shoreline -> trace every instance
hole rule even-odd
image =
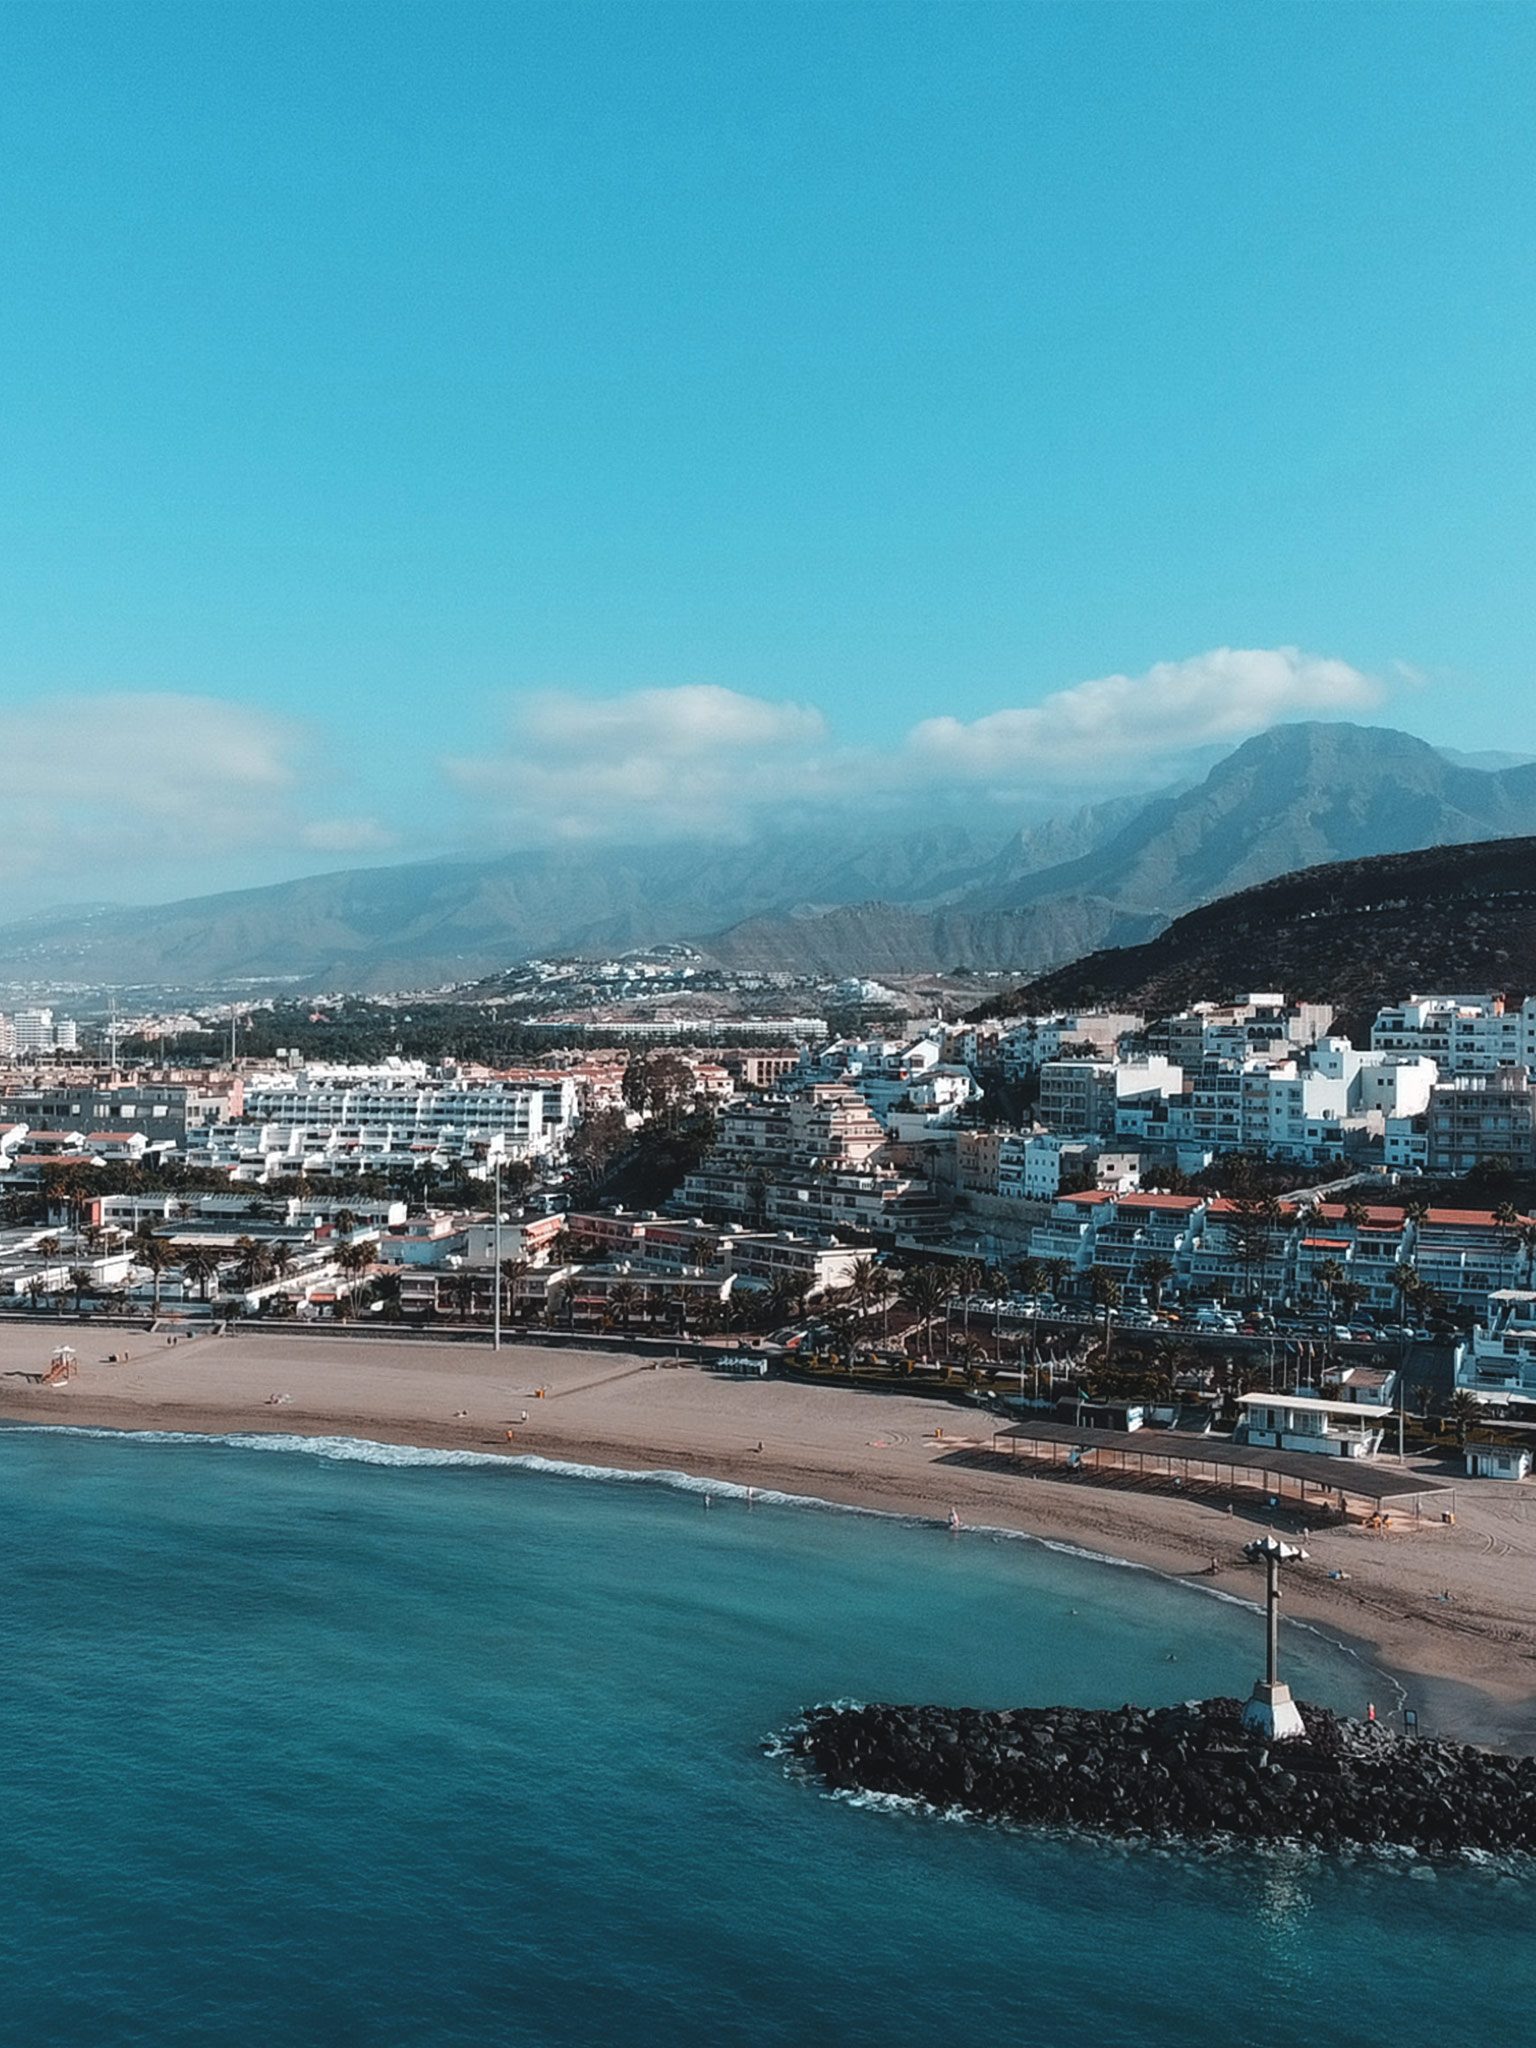
[[[1061,1547],[1113,1565],[1148,1569],[1212,1594],[1254,1603],[1261,1583],[1238,1555],[1241,1543],[1273,1524],[1260,1494],[1233,1512],[1153,1486],[1125,1488],[964,1461],[991,1429],[975,1406],[847,1387],[729,1378],[622,1353],[397,1340],[383,1347],[348,1339],[243,1335],[166,1344],[163,1338],[62,1323],[49,1330],[0,1326],[0,1423],[188,1434],[330,1436],[429,1450],[475,1451],[509,1463],[528,1457],[615,1472],[664,1472],[941,1524],[954,1508],[965,1526]],[[1312,1564],[1286,1577],[1286,1617],[1316,1629],[1403,1691],[1424,1730],[1499,1749],[1536,1750],[1536,1502],[1515,1485],[1489,1481],[1459,1491],[1457,1522],[1380,1535],[1355,1526],[1311,1532]],[[75,1344],[79,1375],[63,1387],[38,1387],[21,1378],[56,1341]],[[112,1364],[103,1344],[130,1355]]]

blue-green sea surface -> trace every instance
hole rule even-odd
[[[1255,1614],[1160,1579],[1016,1541],[816,1508],[715,1499],[662,1485],[562,1476],[376,1447],[0,1432],[0,1857],[0,2039],[34,2048],[401,2048],[869,2044],[869,2048],[1246,2048],[1246,2044],[1527,2041],[1536,1990],[1536,1887],[1489,1871],[1387,1872],[1288,1858],[1186,1856],[1032,1837],[840,1803],[787,1776],[759,1744],[807,1703],[837,1697],[1102,1704],[1247,1690],[1259,1655]],[[1348,1653],[1296,1631],[1286,1649],[1300,1691],[1358,1712],[1379,1684]]]

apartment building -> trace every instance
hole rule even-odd
[[[1536,1171],[1536,1094],[1528,1066],[1502,1066],[1488,1074],[1462,1073],[1431,1089],[1425,1120],[1425,1160],[1430,1173],[1463,1174],[1485,1159],[1504,1158],[1518,1171]]]
[[[87,1130],[143,1130],[152,1144],[167,1140],[181,1148],[189,1132],[237,1112],[231,1106],[239,1100],[229,1088],[196,1087],[190,1084],[133,1080],[115,1081],[85,1076],[30,1086],[11,1087],[0,1093],[0,1117],[13,1118],[41,1128],[66,1127]]]
[[[438,1171],[457,1165],[484,1176],[495,1158],[531,1160],[558,1153],[578,1115],[579,1083],[571,1073],[469,1078],[453,1068],[430,1070],[423,1063],[392,1061],[377,1067],[314,1067],[254,1075],[244,1083],[243,1118],[223,1120],[188,1135],[189,1161],[251,1181],[291,1174],[338,1177],[364,1172],[404,1173]]]
[[[1013,1021],[996,1041],[996,1051],[1006,1075],[1017,1081],[1039,1072],[1046,1063],[1058,1059],[1067,1048],[1089,1048],[1091,1053],[1111,1062],[1117,1055],[1123,1040],[1142,1031],[1145,1021],[1139,1014],[1104,1011],[1085,1011],[1024,1018]]]
[[[1468,995],[1444,994],[1416,995],[1380,1010],[1372,1026],[1371,1045],[1380,1050],[1420,1054],[1435,1061],[1446,1077],[1492,1073],[1504,1066],[1536,1066],[1536,997],[1512,1007],[1503,995],[1488,992]]]
[[[1145,1033],[1147,1049],[1179,1065],[1194,1068],[1209,1060],[1242,1060],[1254,1056],[1284,1055],[1288,1050],[1309,1048],[1328,1031],[1334,1013],[1328,1006],[1289,1002],[1281,992],[1256,992],[1235,1003],[1202,1002],[1156,1023]]]

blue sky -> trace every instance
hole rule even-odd
[[[1462,747],[1527,747],[1533,659],[1536,19],[1527,7],[1011,5],[69,6],[0,12],[8,116],[1,139],[0,738],[16,792],[0,884],[15,910],[55,898],[175,894],[347,863],[541,838],[725,829],[798,800],[914,813],[930,798],[1013,810],[1158,778],[1275,716],[1368,715]]]

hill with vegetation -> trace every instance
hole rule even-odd
[[[1415,991],[1501,991],[1522,995],[1536,989],[1536,837],[1518,837],[1316,866],[1224,897],[1178,918],[1149,943],[1101,950],[1025,984],[984,1005],[979,1015],[1035,1014],[1102,1006],[1164,1016],[1200,999],[1230,999],[1254,990],[1283,990],[1293,998],[1331,1002],[1347,1028],[1358,1028],[1381,1004]]]

